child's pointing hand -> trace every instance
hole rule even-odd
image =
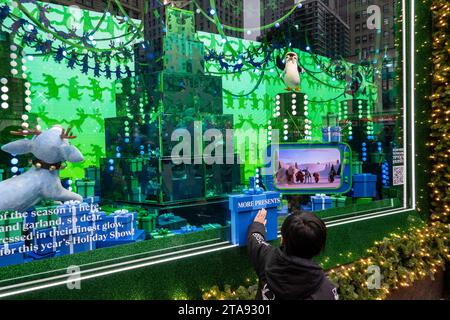
[[[264,225],[266,225],[266,218],[267,212],[264,208],[259,211],[254,220],[254,222],[256,222],[260,223]]]

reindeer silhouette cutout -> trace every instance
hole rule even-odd
[[[62,163],[66,161],[74,163],[80,162],[84,160],[83,156],[77,148],[69,144],[69,140],[77,137],[71,135],[70,128],[66,131],[60,126],[55,126],[50,129],[43,132],[36,130],[25,130],[21,132],[11,132],[13,135],[22,136],[34,135],[31,140],[25,139],[15,141],[2,146],[2,150],[11,154],[16,155],[31,153],[36,158],[32,161],[33,165],[26,173],[6,180],[0,183],[0,210],[11,210],[24,211],[43,200],[66,201],[73,200],[82,201],[82,196],[64,189],[59,176],[59,172],[63,167]]]
[[[59,124],[61,122],[57,119],[48,117],[49,113],[50,112],[47,112],[44,106],[39,106],[36,113],[33,113],[33,115],[36,115],[36,120],[37,118],[38,122],[42,121],[47,127],[51,127]]]
[[[104,132],[105,128],[104,121],[104,117],[101,112],[99,108],[95,108],[97,109],[94,109],[92,114],[89,115],[89,117],[95,121],[96,121],[100,128],[99,132]]]
[[[80,108],[77,108],[76,110],[78,118],[70,121],[69,122],[65,121],[71,128],[74,127],[79,131],[77,132],[83,132],[82,127],[82,126],[86,120],[87,119],[91,116],[90,115],[85,113],[84,109]]]
[[[103,96],[103,91],[109,88],[103,87],[101,87],[101,82],[98,80],[94,78],[88,78],[90,83],[90,86],[88,87],[83,87],[85,88],[89,88],[92,92],[92,93],[88,95],[90,96],[92,101],[99,101],[103,102],[104,101]]]
[[[49,100],[51,99],[60,100],[60,94],[59,89],[65,86],[62,84],[58,84],[56,81],[56,77],[53,76],[45,73],[43,73],[44,79],[44,83],[38,83],[36,84],[47,88],[47,92],[45,94],[46,98]]]
[[[70,78],[68,82],[69,85],[67,86],[69,95],[69,100],[75,100],[80,101],[84,95],[79,92],[80,90],[79,82],[78,80],[78,76],[76,76],[71,78]]]

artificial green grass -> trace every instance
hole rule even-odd
[[[248,260],[246,248],[233,248],[228,250],[201,255],[101,277],[82,281],[80,290],[70,290],[64,286],[56,287],[11,297],[10,299],[154,299],[201,299],[202,289],[207,289],[215,285],[229,284],[235,287],[247,283],[248,278],[254,281],[256,276]],[[366,254],[366,250],[376,241],[393,232],[399,232],[415,225],[419,225],[423,223],[415,212],[405,212],[328,228],[328,236],[327,247],[323,255],[318,259],[327,270],[339,264],[349,263]],[[129,250],[128,255],[146,243],[113,248],[100,253],[113,258],[121,250]],[[54,264],[63,265],[60,259],[48,260],[50,268]],[[74,255],[81,262],[87,262],[85,255]],[[35,263],[27,266],[39,265]],[[18,266],[16,270],[22,268]]]
[[[136,254],[143,254],[136,258],[147,256],[146,252],[164,249],[169,249],[163,252],[171,252],[185,248],[174,249],[176,246],[192,244],[201,241],[217,239],[216,241],[223,241],[225,234],[225,229],[212,229],[199,232],[139,242],[138,243],[121,245],[113,247],[97,249],[92,251],[58,257],[39,260],[18,265],[14,265],[0,268],[0,281],[3,281],[0,286],[6,285],[4,280],[44,272],[50,272],[54,270],[56,274],[63,272],[65,273],[67,267],[72,265],[81,266],[87,264],[94,264],[98,266],[106,264],[104,260],[114,259]],[[115,262],[120,262],[132,259],[133,258],[126,258]],[[48,276],[54,273],[47,273]],[[214,242],[208,242],[207,244]]]

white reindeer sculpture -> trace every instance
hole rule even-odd
[[[11,134],[19,136],[28,136],[33,135],[32,140],[24,139],[12,142],[2,146],[2,150],[13,155],[18,155],[30,153],[35,157],[32,161],[33,166],[25,173],[0,182],[0,210],[14,210],[23,211],[28,209],[42,200],[67,201],[72,200],[82,201],[82,196],[64,189],[60,181],[59,172],[63,167],[62,163],[66,161],[74,163],[83,161],[84,157],[77,148],[69,144],[69,139],[73,139],[77,137],[71,135],[70,128],[66,131],[60,126],[55,126],[50,129],[42,132],[38,130],[24,130],[20,132],[11,132]]]

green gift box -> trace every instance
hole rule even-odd
[[[145,196],[142,194],[141,187],[137,187],[131,189],[128,195],[128,200],[130,201],[137,202],[141,202],[145,200]]]
[[[385,187],[387,188],[383,188],[382,192],[383,196],[383,198],[398,198],[400,197],[400,193],[398,188],[396,187]]]
[[[204,230],[209,230],[222,228],[222,225],[215,223],[216,224],[211,223],[209,224],[205,224],[201,226]]]
[[[377,163],[379,164],[385,161],[385,155],[384,153],[380,153],[376,152],[378,153],[371,153],[371,162],[373,163]]]
[[[77,180],[76,179],[75,184],[77,188],[77,193],[83,197],[84,198],[94,197],[95,193],[95,181],[87,180]]]
[[[143,169],[143,159],[138,158],[136,159],[129,159],[129,167],[131,172],[141,172]]]
[[[0,223],[0,242],[1,242],[6,239],[13,238],[21,237],[23,234],[23,223],[24,218],[22,217],[16,217],[12,218],[9,213],[3,213],[1,214]]]
[[[138,187],[139,189],[139,180],[135,177],[130,177],[128,181],[129,181],[129,184],[130,188],[136,190]]]
[[[159,239],[167,237],[174,236],[175,234],[169,230],[167,229],[161,229],[156,232],[152,232],[151,235],[152,238],[155,239]]]
[[[349,198],[345,196],[333,196],[331,197],[332,201],[332,205],[334,209],[335,208],[345,207],[348,203]]]
[[[373,199],[371,198],[356,198],[356,204],[365,204],[372,203]]]
[[[7,223],[11,228],[8,232],[8,237],[10,238],[17,237],[21,237],[23,233],[23,217],[17,217],[15,218],[8,218]]]
[[[362,174],[362,170],[363,162],[361,161],[352,161],[352,173],[355,174]]]
[[[145,230],[145,231],[147,234],[151,234],[156,228],[156,219],[157,215],[155,214],[148,214],[150,215],[143,216],[139,218],[140,228],[141,229]]]
[[[99,168],[98,168],[94,166],[90,166],[87,168],[85,168],[85,175],[86,179],[90,180],[91,181],[99,181],[100,179],[100,172]]]
[[[337,127],[339,124],[339,118],[337,114],[332,113],[328,113],[327,115],[322,117],[323,121],[323,127]]]
[[[36,212],[36,222],[43,225],[43,226],[50,225],[48,226],[53,226],[53,224],[48,224],[48,222],[55,221],[59,218],[58,214],[52,213],[54,214],[46,214],[46,210],[47,211],[55,210],[57,206],[53,205],[54,206],[39,206],[35,207],[34,211]]]

